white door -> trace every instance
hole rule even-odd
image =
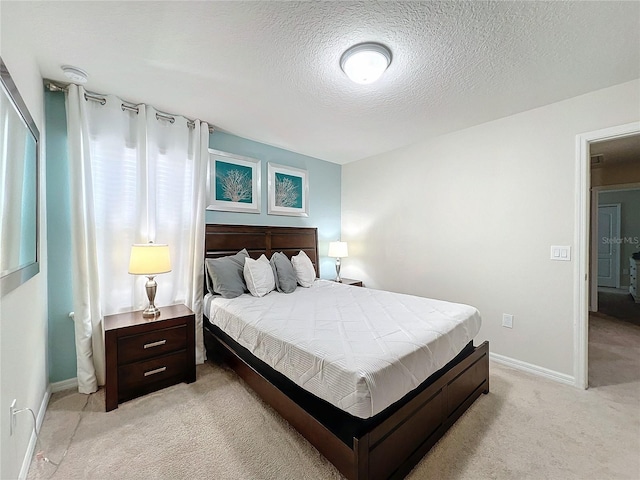
[[[620,255],[619,257],[620,245],[620,205],[598,205],[598,287],[619,287]]]

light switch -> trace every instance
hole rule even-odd
[[[551,246],[551,259],[559,261],[570,261],[571,257],[571,246]]]

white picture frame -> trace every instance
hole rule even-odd
[[[307,170],[297,168],[268,162],[268,206],[267,213],[270,215],[277,215],[307,217],[309,216],[309,180]]]
[[[261,210],[261,160],[251,158],[211,149],[209,149],[209,164],[207,180],[208,203],[207,210],[211,210],[244,213],[260,214]]]

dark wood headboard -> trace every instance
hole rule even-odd
[[[316,272],[316,277],[319,277],[319,262],[317,232],[317,227],[294,227],[208,224],[206,224],[205,258],[216,258],[235,254],[241,249],[246,248],[250,256],[256,260],[263,253],[270,259],[273,252],[282,252],[290,258],[302,249],[311,260]]]

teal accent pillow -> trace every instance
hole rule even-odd
[[[243,272],[245,260],[249,255],[245,248],[235,255],[213,259],[206,259],[205,263],[207,272],[207,287],[209,292],[213,294],[218,294],[225,298],[234,298],[239,296],[246,292],[247,288],[244,277]]]
[[[272,256],[270,261],[274,274],[276,288],[279,292],[286,293],[292,293],[297,288],[297,278],[291,262],[285,254],[281,252],[275,252]]]

